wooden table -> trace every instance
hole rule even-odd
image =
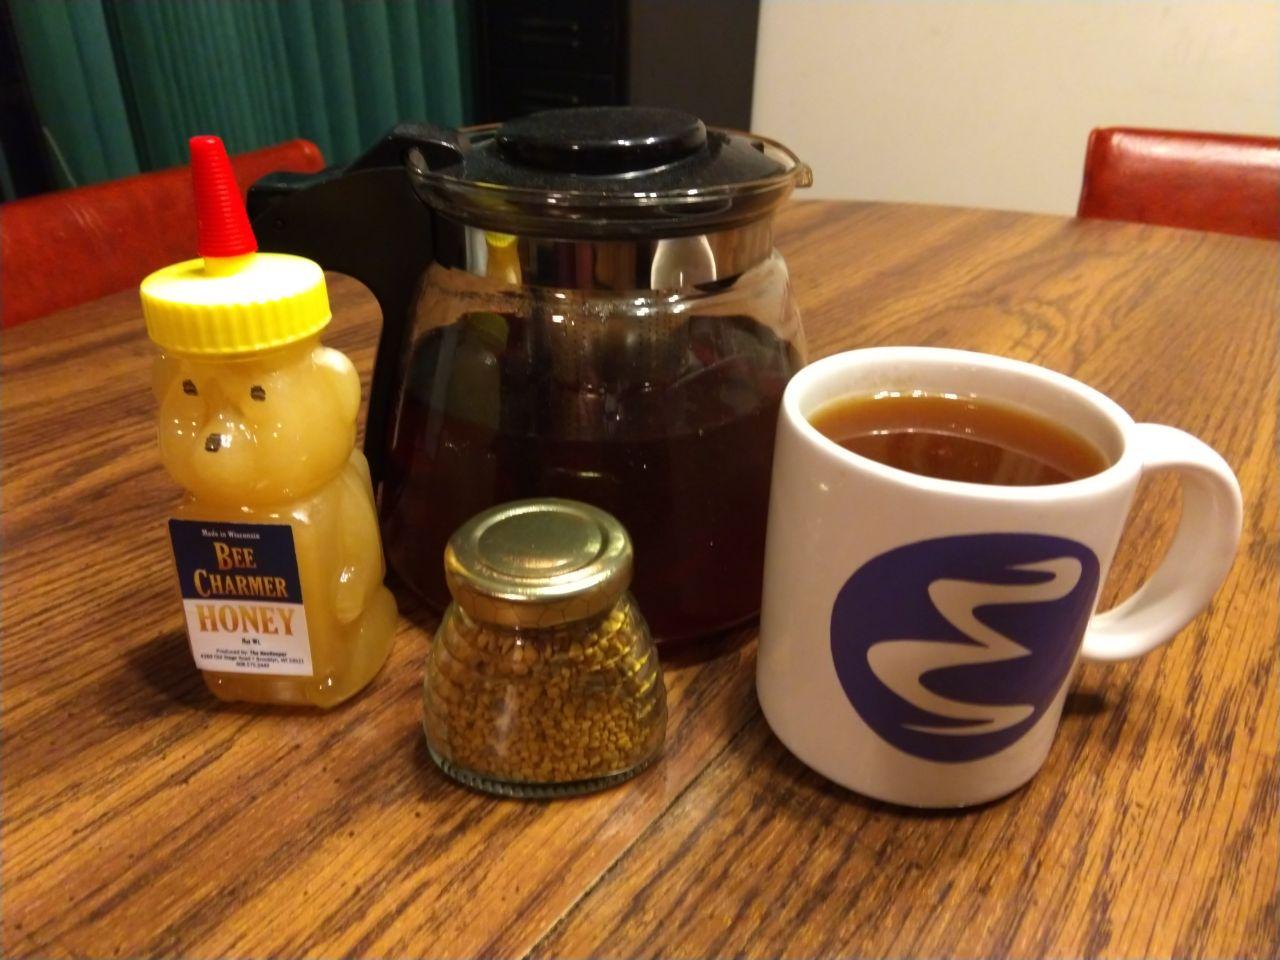
[[[550,804],[493,800],[454,786],[432,767],[420,734],[418,697],[430,619],[400,591],[405,617],[389,667],[364,696],[327,716],[225,708],[210,698],[189,661],[162,520],[177,494],[156,461],[146,342],[134,293],[126,292],[5,333],[3,340],[3,954],[7,957],[539,957],[588,956],[1273,957],[1277,955],[1277,463],[1277,245],[1191,232],[996,212],[866,204],[795,204],[782,215],[778,240],[791,265],[814,356],[870,344],[940,344],[997,352],[1069,372],[1110,394],[1139,418],[1170,422],[1207,438],[1237,469],[1247,498],[1243,548],[1218,600],[1172,645],[1138,662],[1083,669],[1046,767],[1024,791],[980,810],[919,815],[864,801],[809,772],[780,746],[761,719],[753,694],[754,643],[730,645],[707,661],[667,664],[672,716],[665,759],[635,781],[601,795]],[[1176,512],[1176,487],[1168,477],[1148,482],[1107,591],[1112,598],[1134,588],[1167,542]],[[377,309],[362,287],[336,277],[330,342],[370,369]]]

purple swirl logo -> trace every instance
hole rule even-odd
[[[999,533],[940,538],[907,545],[877,556],[855,571],[837,594],[831,617],[831,649],[837,677],[856,712],[878,735],[897,748],[921,758],[945,762],[971,761],[996,753],[1018,740],[1037,722],[1066,680],[1093,608],[1099,585],[1099,563],[1090,548],[1069,539],[1033,534]]]

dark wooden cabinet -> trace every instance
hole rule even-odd
[[[473,9],[478,120],[486,123],[554,107],[630,104],[683,108],[712,124],[749,129],[759,6],[757,0],[477,0]]]

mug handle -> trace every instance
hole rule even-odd
[[[1143,470],[1173,469],[1179,472],[1183,493],[1182,515],[1172,544],[1156,572],[1128,599],[1092,619],[1081,647],[1081,657],[1093,661],[1118,661],[1143,655],[1170,639],[1207,606],[1233,564],[1242,524],[1242,496],[1236,476],[1220,455],[1201,440],[1176,428],[1155,424],[1136,424],[1131,438],[1143,463]]]

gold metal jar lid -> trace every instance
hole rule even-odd
[[[445,550],[445,579],[456,602],[476,620],[512,627],[550,627],[594,616],[611,608],[630,584],[633,556],[630,538],[619,521],[605,511],[574,500],[543,498],[505,503],[474,516],[455,532]]]

